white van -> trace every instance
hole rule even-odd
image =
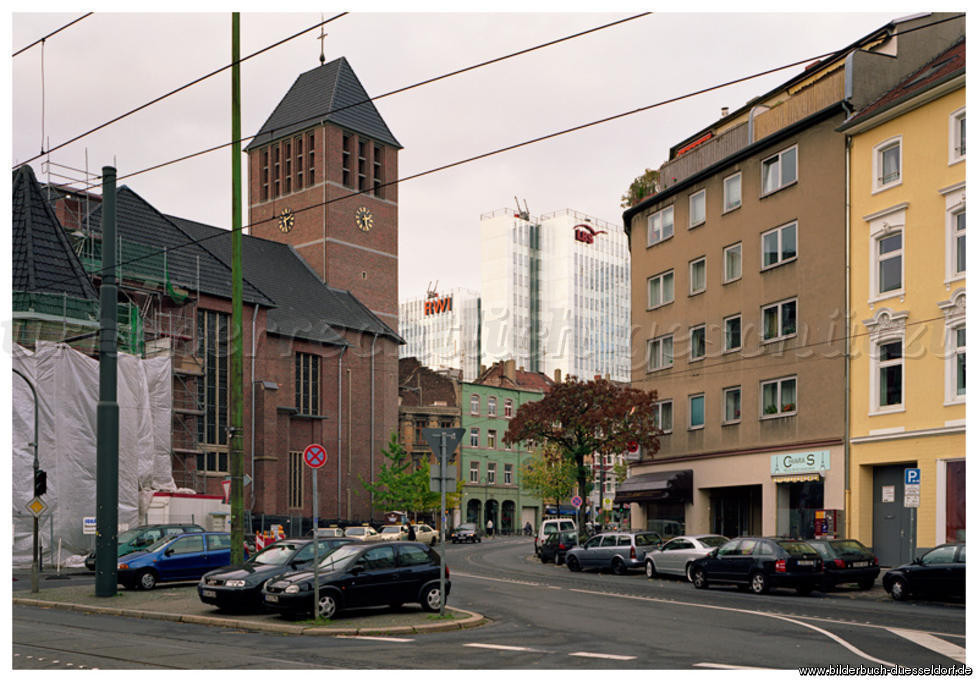
[[[543,520],[534,541],[535,554],[539,555],[540,544],[546,539],[547,535],[555,532],[568,531],[577,531],[576,522],[570,518],[563,517],[561,518],[549,518]]]

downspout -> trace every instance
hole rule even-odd
[[[342,455],[342,374],[343,356],[347,350],[347,346],[343,346],[341,350],[338,362],[338,388],[337,411],[337,445],[336,449],[337,471],[337,519],[342,518]]]
[[[347,389],[348,401],[348,412],[347,417],[348,421],[347,452],[348,459],[347,484],[347,517],[352,519],[352,494],[351,490],[352,484],[352,472],[353,466],[352,443],[353,430],[352,423],[352,369],[348,367],[346,371],[349,385]],[[371,519],[373,518],[371,509]]]
[[[848,538],[852,537],[851,530],[852,526],[851,522],[850,441],[850,406],[851,322],[850,283],[851,267],[851,195],[851,136],[845,135],[845,142],[845,311],[844,320],[845,324],[844,377],[845,392],[844,403],[844,460],[845,490],[844,494],[845,532],[844,537]]]
[[[255,491],[256,487],[255,478],[255,431],[256,427],[255,402],[256,383],[255,378],[256,338],[256,326],[259,304],[256,303],[253,310],[253,314],[251,336],[252,340],[251,347],[251,425],[250,446],[251,474],[251,503],[249,508],[249,512],[253,512],[256,500]]]
[[[371,347],[370,380],[370,483],[374,483],[375,438],[375,397],[374,388],[375,366],[374,362],[375,354],[375,345],[379,335],[375,333]],[[374,494],[371,488],[369,500],[371,515],[372,516],[374,501]]]

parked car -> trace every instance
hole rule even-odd
[[[334,525],[324,528],[322,527],[315,529],[315,537],[322,538],[340,538],[345,536],[344,530]],[[309,531],[308,537],[313,537],[313,531]]]
[[[686,535],[672,538],[660,547],[647,552],[645,558],[645,572],[647,577],[652,578],[659,574],[671,574],[685,577],[688,581],[692,581],[691,569],[693,561],[704,556],[714,549],[729,541],[727,537],[720,535]]]
[[[204,528],[196,524],[154,524],[136,527],[120,533],[117,540],[118,541],[117,558],[132,552],[146,548],[165,536],[177,535],[189,532],[204,532]],[[93,551],[85,557],[84,564],[87,570],[95,571],[95,552]]]
[[[905,564],[889,571],[883,577],[883,586],[895,600],[904,600],[912,596],[929,596],[939,598],[964,597],[965,589],[966,544],[946,544],[936,547],[909,564]]]
[[[316,551],[313,539],[282,539],[267,547],[239,566],[226,566],[204,574],[197,587],[198,595],[201,601],[224,609],[237,610],[254,609],[263,605],[261,589],[265,582],[286,573],[312,566]],[[337,547],[358,542],[352,538],[335,537],[317,539],[320,561]]]
[[[795,588],[799,594],[808,594],[819,584],[821,577],[822,561],[817,551],[805,542],[795,539],[746,537],[733,539],[693,562],[691,576],[694,586],[701,589],[713,583],[735,584],[741,589],[748,589],[757,594],[766,593],[769,589],[778,587]]]
[[[371,535],[371,540],[387,542],[405,540],[407,540],[408,534],[408,528],[404,525],[392,525],[388,524],[381,527],[376,538]]]
[[[314,612],[321,618],[331,618],[342,609],[359,606],[389,605],[396,608],[405,603],[419,603],[425,611],[436,611],[441,607],[442,601],[439,576],[440,556],[434,549],[417,542],[384,543],[365,545],[357,543],[337,548],[320,564],[318,605],[314,602],[313,573],[309,570],[286,574],[274,580],[268,580],[263,588],[264,603],[268,607],[290,616]],[[446,565],[445,599],[451,591],[450,572]]]
[[[439,539],[439,534],[437,530],[426,524],[422,523],[412,524],[415,532],[415,540],[432,546],[436,545]]]
[[[481,534],[475,523],[464,523],[453,529],[450,537],[453,544],[463,543],[461,542],[470,543],[481,542]]]
[[[552,561],[557,565],[561,565],[565,561],[567,551],[578,545],[578,535],[577,531],[563,531],[549,534],[540,547],[539,557],[542,563],[546,563]]]
[[[350,526],[344,529],[344,536],[363,541],[373,541],[378,539],[379,533],[366,523],[360,526]]]
[[[143,550],[119,558],[118,569],[118,581],[129,589],[138,588],[146,590],[152,589],[160,582],[188,580],[197,580],[209,571],[229,564],[231,542],[229,532],[197,532],[165,537]]]
[[[534,549],[536,554],[539,555],[541,543],[545,540],[547,536],[555,532],[574,531],[578,531],[575,521],[569,518],[550,518],[542,521],[534,541]]]
[[[858,540],[850,539],[819,540],[806,541],[821,555],[823,565],[822,586],[833,587],[840,584],[856,582],[861,590],[871,590],[880,571],[878,559],[870,549],[861,544]]]
[[[641,530],[626,530],[601,533],[590,538],[586,542],[567,551],[566,562],[570,571],[577,571],[593,568],[600,570],[609,569],[618,574],[624,574],[630,569],[642,568],[648,551],[661,545],[661,538],[657,533]]]

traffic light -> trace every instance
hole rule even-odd
[[[46,493],[46,472],[39,469],[35,471],[34,482],[34,497],[40,497]]]

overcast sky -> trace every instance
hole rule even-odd
[[[905,12],[872,14],[777,14],[659,13],[375,102],[402,147],[399,159],[401,177],[485,152],[841,48]],[[620,197],[634,177],[666,160],[669,147],[717,118],[723,105],[734,109],[797,72],[796,68],[404,183],[399,190],[400,299],[422,295],[429,281],[438,280],[442,289],[458,286],[479,289],[479,214],[525,199],[534,215],[568,207],[620,225]],[[230,14],[118,14],[98,12],[46,41],[43,54],[39,45],[12,59],[12,166],[39,153],[44,138],[53,146],[230,62]],[[352,13],[327,25],[326,59],[345,56],[372,97],[415,82],[639,13],[627,10],[610,13]],[[98,170],[114,163],[120,176],[230,140],[229,70],[51,154],[51,162],[78,169]],[[224,227],[230,224],[230,151],[223,150],[121,181],[164,212]],[[298,75],[317,66],[320,46],[315,30],[242,64],[243,134],[255,134]],[[319,11],[288,14],[241,14],[242,56],[247,55],[319,21]],[[84,13],[12,14],[11,53]],[[31,163],[43,180],[41,158]]]

